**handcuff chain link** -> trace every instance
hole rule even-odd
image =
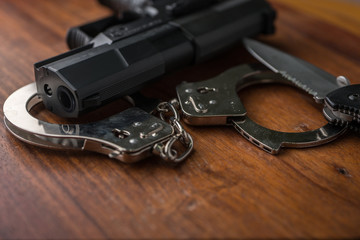
[[[160,118],[164,121],[169,123],[174,129],[174,133],[172,137],[168,141],[164,143],[156,144],[154,147],[154,153],[158,155],[165,160],[177,163],[183,161],[191,152],[193,148],[193,140],[190,134],[185,130],[180,122],[180,115],[177,109],[179,105],[178,99],[174,99],[168,102],[163,102],[159,103],[156,109],[156,113],[158,113]],[[176,142],[179,142],[186,148],[182,154],[179,154],[177,150],[173,147]]]

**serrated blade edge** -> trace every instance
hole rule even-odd
[[[297,86],[315,97],[318,101],[322,101],[328,93],[333,91],[340,87],[337,84],[336,77],[313,65],[305,61],[290,55],[267,45],[251,39],[244,39],[243,43],[249,52],[258,60],[273,71],[280,74],[285,78]]]

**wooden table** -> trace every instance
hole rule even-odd
[[[306,149],[286,149],[276,156],[265,153],[244,139],[231,127],[185,127],[193,135],[196,150],[186,162],[176,167],[167,166],[155,157],[130,165],[93,153],[48,150],[23,143],[12,136],[1,124],[0,163],[0,238],[204,238],[333,238],[360,237],[360,136],[350,133],[327,145]],[[33,63],[67,51],[64,39],[68,28],[108,15],[109,11],[98,6],[95,1],[33,0],[1,0],[0,5],[0,54],[1,104],[14,91],[20,87],[34,81]],[[345,75],[354,83],[360,83],[360,2],[329,0],[304,0],[300,1],[270,0],[278,11],[277,34],[258,39],[310,62],[335,75]],[[262,125],[277,130],[298,132],[318,128],[326,123],[321,113],[321,106],[315,104],[310,96],[292,87],[273,84],[253,87],[239,93],[251,118]],[[239,44],[231,51],[211,61],[166,76],[146,90],[151,96],[167,100],[175,96],[175,86],[185,79],[189,81],[203,80],[216,75],[230,67],[253,60]]]

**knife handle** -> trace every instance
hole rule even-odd
[[[344,123],[355,122],[360,123],[360,83],[355,85],[349,85],[338,89],[328,94],[325,99],[325,104],[339,120]]]
[[[338,89],[328,94],[325,99],[331,108],[340,110],[349,111],[353,113],[359,113],[360,107],[360,84],[355,84],[357,85],[349,85]]]

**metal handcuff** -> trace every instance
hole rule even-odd
[[[177,87],[177,99],[167,102],[160,103],[157,107],[155,112],[159,113],[160,119],[140,108],[132,107],[99,122],[83,124],[59,124],[49,123],[35,118],[28,112],[42,100],[37,96],[35,84],[30,84],[14,92],[4,103],[5,124],[9,131],[18,138],[26,142],[43,147],[61,149],[87,150],[102,153],[127,163],[135,162],[154,154],[168,161],[177,163],[183,161],[191,152],[193,148],[193,139],[184,129],[180,123],[179,110],[185,122],[190,125],[233,125],[237,131],[248,140],[268,153],[275,154],[279,152],[282,147],[290,147],[299,148],[315,146],[327,143],[335,139],[346,131],[346,128],[328,124],[318,129],[305,132],[290,133],[271,130],[257,124],[248,117],[245,109],[237,94],[239,90],[250,85],[274,82],[289,84],[292,83],[278,74],[267,71],[259,70],[261,68],[248,65],[241,65],[230,69],[216,77],[205,81],[188,83],[184,82]],[[178,151],[174,146],[177,141],[184,146],[182,151]]]
[[[226,71],[214,78],[205,81],[188,83],[184,82],[177,87],[177,93],[185,122],[192,125],[233,125],[240,134],[256,146],[271,154],[277,154],[283,147],[301,148],[317,146],[330,142],[346,132],[346,127],[335,126],[331,123],[315,130],[303,132],[281,132],[272,130],[259,125],[253,121],[247,116],[247,112],[238,96],[238,91],[251,85],[269,83],[280,83],[295,86],[292,82],[278,74],[267,70],[263,70],[264,66],[254,65],[241,65]]]
[[[160,103],[157,107],[160,117],[158,118],[151,114],[137,107],[132,107],[101,121],[84,124],[58,124],[50,123],[37,119],[30,114],[31,109],[42,101],[37,94],[35,82],[19,89],[9,96],[4,105],[4,118],[5,124],[9,131],[18,138],[28,143],[48,148],[61,149],[82,150],[86,150],[98,152],[127,163],[136,162],[153,154],[158,155],[166,161],[177,163],[182,161],[189,155],[193,148],[193,141],[191,136],[184,129],[180,123],[180,118],[177,112],[171,104],[165,103]],[[174,146],[175,142],[179,142],[186,148],[179,153]],[[164,116],[170,112],[170,117]]]

